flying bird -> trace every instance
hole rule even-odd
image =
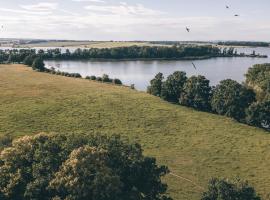
[[[240,15],[236,14],[233,16],[237,17]]]
[[[227,4],[226,7],[228,10],[230,8]]]
[[[192,61],[192,64],[195,70],[197,70],[197,69],[194,63]]]
[[[187,32],[190,32],[190,28],[186,27]]]

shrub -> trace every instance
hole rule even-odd
[[[213,95],[211,101],[212,110],[217,113],[223,115],[234,118],[235,119],[239,121],[240,121],[244,120],[245,116],[245,109],[249,107],[249,105],[255,101],[255,94],[252,90],[248,89],[242,85],[233,80],[229,79],[220,82],[213,91]]]
[[[98,81],[102,81],[102,78],[101,77],[97,77],[96,80]]]
[[[28,55],[28,57],[27,55],[23,61],[23,64],[28,66],[32,66],[33,63],[35,58],[35,55]]]
[[[116,79],[113,80],[113,83],[118,85],[122,85],[122,84],[121,80],[116,78]]]
[[[130,88],[134,90],[135,90],[135,84],[131,84]]]
[[[96,136],[92,135],[66,134],[43,134],[32,136],[25,136],[12,142],[12,146],[1,151],[0,158],[0,193],[1,199],[9,200],[18,199],[22,200],[31,199],[40,199],[44,200],[57,199],[70,199],[117,200],[132,200],[137,199],[158,200],[170,200],[165,194],[167,187],[160,179],[169,172],[166,166],[158,166],[154,158],[144,156],[140,144],[125,142],[118,136],[113,136],[109,137],[100,135]]]
[[[270,96],[270,63],[266,63],[268,64],[258,64],[248,69],[248,71],[246,75],[246,84],[251,87],[256,91],[258,100],[262,100],[260,101],[267,100]]]
[[[261,199],[256,193],[253,187],[249,186],[248,182],[243,182],[238,179],[234,181],[229,181],[229,180],[213,178],[209,182],[207,191],[203,193],[201,200],[259,200]]]
[[[90,76],[91,81],[92,80],[96,80],[97,79],[96,76]]]
[[[72,73],[71,72],[70,77],[78,78],[82,78],[82,76],[78,73]]]
[[[39,57],[38,57],[34,59],[32,66],[33,69],[36,70],[43,72],[46,70],[45,65],[43,61],[44,60]]]
[[[250,105],[248,109],[246,111],[246,123],[250,125],[259,127],[264,128],[270,130],[270,99],[269,101],[259,102],[254,103]]]
[[[210,109],[211,88],[209,85],[210,80],[209,82],[204,76],[200,76],[196,77],[197,76],[191,76],[184,85],[179,101],[180,104],[200,110],[204,111],[208,111],[212,109]]]
[[[109,76],[106,74],[105,73],[102,77],[102,81],[105,82],[111,82]]]
[[[160,97],[161,96],[161,92],[163,80],[164,78],[162,73],[158,73],[155,77],[155,78],[150,81],[150,86],[148,86],[147,91],[148,93],[153,95],[156,96]]]

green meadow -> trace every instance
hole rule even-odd
[[[167,175],[164,180],[168,183],[170,195],[176,200],[194,200],[199,199],[203,189],[207,187],[208,180],[212,177],[225,177],[232,178],[237,176],[250,182],[262,197],[266,197],[270,190],[270,135],[266,131],[238,123],[231,119],[216,115],[197,111],[181,106],[168,103],[156,97],[126,87],[100,83],[88,80],[71,78],[32,71],[32,69],[22,65],[0,65],[0,134],[11,134],[15,136],[44,132],[67,133],[94,133],[119,134],[127,137],[132,141],[136,141],[142,144],[145,154],[156,157],[159,163],[167,165],[173,174],[178,176]]]

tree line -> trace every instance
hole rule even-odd
[[[9,56],[5,56],[8,57],[7,63],[21,63],[30,67],[32,67],[32,69],[36,71],[49,73],[68,77],[78,78],[82,78],[81,74],[77,73],[72,73],[64,72],[57,70],[53,67],[49,69],[46,68],[44,62],[44,58],[42,55],[38,54],[35,53],[35,50],[26,50],[22,49],[24,50],[14,50]],[[101,77],[97,77],[94,75],[90,76],[86,76],[85,79],[90,80],[92,80],[106,83],[110,83],[118,85],[122,85],[122,81],[118,78],[112,79],[106,74],[102,74],[104,75]]]
[[[65,52],[61,52],[61,49],[49,49],[45,51],[41,49],[37,51],[33,49],[22,49],[4,50],[0,50],[0,63],[9,62],[22,63],[26,56],[38,56],[44,59],[172,59],[205,58],[215,57],[222,56],[230,56],[235,55],[230,52],[222,53],[220,48],[214,47],[211,45],[200,45],[202,46],[192,45],[186,46],[182,45],[178,46],[175,45],[171,47],[159,46],[160,47],[151,46],[134,46],[128,47],[106,48],[98,49],[100,48],[82,49],[79,48],[72,52],[67,48]]]
[[[218,45],[222,45],[235,46],[244,46],[259,47],[269,47],[270,44],[266,42],[260,42],[244,41],[227,41],[223,42],[218,42]]]
[[[147,89],[147,92],[151,94],[159,97],[167,101],[194,108],[201,111],[210,112],[230,117],[240,122],[266,129],[266,130],[270,130],[270,109],[269,88],[262,87],[261,89],[263,93],[267,93],[266,97],[262,99],[258,97],[259,95],[253,88],[249,86],[251,83],[251,78],[254,71],[258,70],[258,68],[265,68],[270,69],[270,65],[268,63],[267,67],[264,65],[256,65],[250,68],[246,76],[247,78],[246,83],[242,84],[230,79],[224,80],[214,87],[210,87],[210,81],[203,76],[193,76],[188,78],[185,72],[177,71],[170,75],[169,75],[165,81],[163,74],[159,73],[150,81],[150,85]],[[264,76],[263,83],[270,87],[269,76]],[[254,78],[257,82],[258,79]]]

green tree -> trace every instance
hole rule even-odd
[[[144,199],[145,200],[161,200],[170,199],[165,195],[167,187],[166,184],[162,183],[161,178],[169,172],[166,166],[158,166],[155,159],[143,156],[142,150],[140,145],[136,143],[123,142],[119,136],[113,136],[109,137],[100,135],[56,134],[43,134],[32,136],[25,136],[14,141],[10,147],[3,149],[0,153],[0,195],[6,200],[16,200],[37,199],[41,200],[60,199],[72,199],[77,200],[92,199],[103,200],[107,199],[130,200]]]
[[[33,62],[32,67],[34,70],[37,70],[42,72],[46,70],[45,65],[42,58],[38,57],[36,58],[35,58]]]
[[[207,191],[203,193],[201,200],[259,200],[261,199],[256,193],[253,187],[252,187],[247,183],[249,182],[243,182],[238,179],[233,181],[222,179],[212,178],[209,182]]]
[[[32,66],[33,63],[35,58],[34,55],[28,55],[28,57],[27,55],[23,61],[23,64],[28,66]]]
[[[122,183],[119,176],[115,175],[111,169],[107,165],[105,161],[109,159],[106,151],[88,146],[84,146],[79,148],[72,151],[68,159],[64,162],[55,176],[50,182],[50,189],[55,190],[58,195],[57,196],[63,199],[85,200],[89,199],[96,200],[116,200],[121,198]]]
[[[179,102],[179,98],[183,90],[183,87],[187,79],[186,74],[185,72],[177,71],[171,75],[170,74],[164,83],[163,81],[161,92],[161,97],[165,100],[176,103]]]
[[[245,117],[245,109],[249,107],[249,105],[255,101],[255,94],[252,90],[248,89],[242,85],[233,80],[229,79],[220,82],[213,91],[213,93],[211,101],[212,110],[217,113],[221,115],[225,115],[226,116],[231,117],[239,121],[243,120]]]
[[[148,86],[147,91],[148,93],[153,95],[156,96],[160,97],[161,95],[162,84],[163,82],[164,77],[162,73],[158,73],[155,77],[155,78],[150,81],[150,86]]]
[[[257,94],[257,98],[259,101],[270,100],[270,65],[269,63],[267,64],[259,64],[255,65],[249,69],[246,75],[246,84],[250,87],[254,88]]]
[[[246,111],[246,120],[247,124],[263,128],[268,129],[270,130],[270,100],[268,101],[252,103]]]
[[[211,86],[210,88],[209,84],[210,80],[208,80],[203,76],[191,76],[184,85],[179,101],[180,104],[187,106],[192,107],[199,110],[208,111],[210,110]]]

